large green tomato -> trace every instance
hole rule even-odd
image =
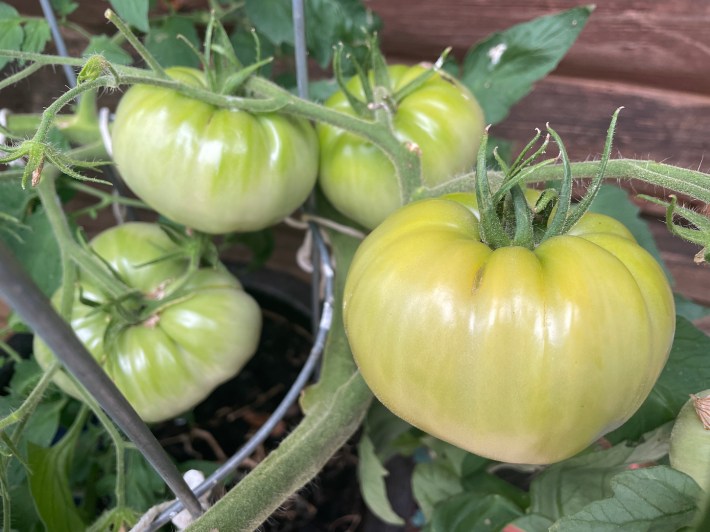
[[[220,108],[188,97],[170,89],[137,84],[129,89],[119,102],[112,131],[113,156],[122,177],[133,192],[161,214],[174,221],[201,231],[214,234],[258,230],[278,222],[299,207],[311,192],[317,178],[318,142],[312,126],[307,121],[276,113],[253,114],[243,111]],[[170,76],[193,86],[205,88],[204,74],[194,69],[176,67],[167,71]]]
[[[86,279],[80,279],[72,312],[71,325],[80,339],[143,419],[149,423],[164,420],[186,411],[202,400],[218,385],[234,376],[254,354],[259,340],[261,325],[261,312],[253,298],[244,292],[238,280],[223,269],[202,268],[185,277],[188,261],[175,255],[178,246],[156,225],[141,223],[128,223],[110,229],[97,236],[91,243],[91,247],[116,273],[128,285],[141,291],[148,301],[166,301],[142,322],[120,326],[113,324],[107,297]],[[47,366],[54,356],[44,343],[35,339],[35,356],[40,365]],[[54,380],[69,395],[81,398],[71,378],[61,372]],[[171,291],[179,286],[181,297],[170,298]],[[59,292],[54,296],[54,303],[59,304]]]
[[[491,248],[480,241],[478,222],[470,207],[452,199],[433,199],[412,203],[393,214],[367,237],[357,251],[348,274],[344,296],[344,322],[351,349],[364,379],[385,406],[416,427],[473,453],[505,462],[539,464],[557,462],[578,453],[598,438],[624,423],[639,407],[652,388],[667,359],[674,333],[675,319],[672,292],[661,268],[617,220],[598,214],[586,214],[567,235],[549,238],[533,250],[522,247]]]
[[[392,117],[392,126],[395,134],[403,142],[410,142],[417,146],[421,154],[422,178],[425,185],[432,186],[448,180],[453,176],[470,170],[474,163],[484,129],[484,115],[478,103],[466,87],[444,73],[437,72],[420,87],[400,100]],[[365,139],[335,127],[321,123],[316,126],[321,149],[320,160],[319,183],[325,195],[338,210],[367,228],[374,228],[388,215],[401,205],[400,194],[393,164],[381,150]],[[426,71],[423,66],[392,65],[388,68],[394,91],[403,87]],[[326,106],[348,114],[354,114],[344,93],[340,90],[326,101]],[[353,94],[363,98],[362,84],[357,76],[348,82],[347,87]]]

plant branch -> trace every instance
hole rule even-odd
[[[315,121],[329,124],[346,130],[370,141],[383,151],[394,164],[400,184],[401,198],[403,203],[407,203],[414,197],[417,190],[422,187],[421,176],[421,165],[419,156],[393,135],[391,129],[387,124],[367,120],[342,113],[312,102],[304,100],[292,95],[280,87],[262,78],[254,76],[247,81],[246,87],[259,94],[282,100],[284,104],[281,111]]]
[[[635,179],[689,196],[705,203],[710,203],[710,174],[647,160],[617,159],[608,161],[605,173],[605,178],[618,180]],[[592,178],[597,174],[602,163],[598,161],[591,162],[577,162],[571,164],[572,175],[574,179]],[[559,165],[550,165],[540,169],[528,178],[528,182],[533,183],[560,179],[563,174],[563,168]]]
[[[119,299],[134,291],[116,278],[92,253],[81,246],[74,238],[57,196],[54,182],[56,177],[52,175],[45,175],[38,186],[37,191],[59,246],[85,274],[89,275],[101,288],[106,294],[115,299]]]
[[[55,360],[49,366],[31,392],[23,402],[20,407],[4,418],[0,422],[0,431],[4,431],[10,426],[22,420],[26,417],[32,414],[41,400],[46,389],[49,385],[54,375],[60,366],[59,360]]]

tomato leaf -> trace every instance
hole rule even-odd
[[[149,0],[109,0],[110,4],[116,12],[125,22],[143,32],[149,32],[148,12]]]
[[[611,479],[619,473],[642,464],[654,462],[667,454],[670,429],[670,424],[646,435],[646,439],[641,445],[633,446],[623,443],[608,449],[588,452],[550,466],[534,478],[530,488],[531,502],[530,511],[554,520],[579,511],[589,503],[612,495]]]
[[[27,211],[28,206],[33,199],[37,197],[35,189],[31,188],[23,189],[20,185],[19,181],[8,180],[0,180],[0,211],[18,219],[22,219]]]
[[[273,43],[262,34],[242,31],[234,31],[230,37],[231,43],[238,59],[243,65],[248,66],[275,55],[276,49]],[[273,63],[262,66],[258,73],[265,77],[270,77],[273,71]]]
[[[678,316],[674,341],[668,360],[656,384],[646,400],[632,418],[621,427],[605,437],[613,443],[625,440],[635,440],[643,433],[674,419],[691,393],[696,393],[707,388],[707,384],[710,380],[710,338],[686,319]]]
[[[23,220],[24,227],[18,228],[17,233],[19,240],[5,233],[0,233],[0,237],[23,265],[32,278],[46,295],[50,296],[58,288],[61,278],[61,272],[60,251],[47,218],[43,210],[39,210]]]
[[[24,39],[22,45],[22,51],[29,52],[39,53],[43,51],[51,36],[49,25],[44,19],[32,19],[25,22],[24,27]]]
[[[87,46],[82,53],[83,58],[95,54],[101,54],[109,61],[116,64],[129,65],[133,62],[132,56],[118,44],[105,35],[92,36]]]
[[[549,527],[553,524],[553,521],[545,517],[538,514],[528,514],[516,519],[504,527],[501,532],[530,532],[547,531]]]
[[[512,502],[498,495],[489,495],[482,497],[468,493],[461,493],[445,501],[438,505],[423,532],[480,532],[503,529],[506,524],[522,515],[522,511]]]
[[[662,259],[654,238],[647,224],[641,217],[639,207],[630,200],[627,192],[617,186],[605,184],[601,187],[588,212],[604,214],[614,218],[623,224],[632,233],[638,244],[649,252],[663,268],[668,278],[672,281],[672,276]]]
[[[28,444],[28,462],[32,472],[29,480],[30,490],[40,517],[47,527],[52,530],[84,530],[85,526],[74,504],[68,480],[68,470],[73,457],[73,447],[79,432],[75,431],[67,434],[59,443],[48,449],[32,443]]]
[[[158,61],[164,67],[178,66],[199,67],[200,61],[188,44],[177,36],[181,35],[199,49],[200,41],[197,31],[193,22],[185,17],[175,16],[168,16],[160,26],[152,28],[145,41],[145,45],[149,51]]]
[[[129,473],[126,478],[126,503],[128,507],[140,511],[145,511],[153,505],[165,498],[167,489],[165,483],[155,470],[137,450],[131,450],[126,455],[126,466]]]
[[[294,43],[292,11],[291,2],[287,0],[246,0],[245,5],[247,15],[256,28],[276,45]]]
[[[17,11],[12,6],[0,1],[0,49],[19,50],[21,49],[24,37],[24,33],[21,24],[22,21]],[[11,61],[9,58],[0,58],[0,70]]]
[[[475,474],[467,476],[462,479],[462,483],[464,490],[468,493],[476,494],[482,496],[494,494],[499,495],[513,502],[520,508],[527,508],[531,502],[528,493],[514,485],[499,477],[485,471],[481,471]]]
[[[612,497],[592,503],[573,515],[562,518],[549,529],[553,532],[563,531],[568,532],[593,530],[601,532],[605,531],[628,530],[677,530],[692,523],[697,511],[697,501],[701,493],[700,489],[690,477],[667,466],[656,467],[626,471],[615,476],[611,481]]]
[[[365,434],[360,440],[358,448],[358,471],[361,493],[368,508],[383,522],[394,525],[405,525],[404,521],[393,509],[388,498],[385,481],[388,472],[375,452],[375,448],[370,438]]]
[[[528,22],[516,25],[502,32],[493,34],[470,49],[465,57],[462,69],[461,80],[474,94],[484,110],[487,123],[495,124],[503,120],[507,115],[511,107],[530,92],[534,83],[541,79],[554,69],[578,37],[593,9],[589,6],[582,6],[553,15],[541,17]]]
[[[64,17],[72,13],[80,5],[72,0],[51,0],[51,4],[53,8],[59,17]]]
[[[396,454],[406,454],[400,443],[403,435],[408,432],[413,430],[413,427],[407,422],[396,416],[377,400],[373,400],[372,404],[368,411],[364,426],[364,431],[373,444],[375,453],[379,457],[380,461],[385,462],[390,458]],[[418,440],[417,446],[421,445]]]
[[[306,30],[307,46],[311,55],[321,67],[327,67],[333,57],[333,48],[336,43],[343,43],[350,52],[352,48],[365,41],[364,37],[378,28],[380,24],[379,19],[370,11],[366,9],[360,0],[306,0]]]
[[[419,463],[415,466],[412,478],[412,488],[414,497],[427,520],[431,519],[436,505],[462,492],[463,488],[460,477],[451,465],[441,460]]]

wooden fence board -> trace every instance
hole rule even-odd
[[[656,1],[626,0],[600,0],[580,37],[558,69],[558,74],[580,76],[603,80],[614,79],[652,86],[695,92],[710,92],[710,71],[707,67],[710,57],[710,2],[697,2],[692,0]],[[583,4],[560,0],[436,0],[368,0],[367,5],[383,19],[382,37],[385,50],[394,55],[415,58],[434,58],[450,44],[459,58],[474,43],[493,32],[502,30],[514,24]]]

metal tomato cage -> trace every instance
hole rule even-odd
[[[296,379],[268,420],[237,452],[193,490],[188,485],[173,462],[151,431],[84,347],[68,323],[57,314],[49,300],[41,291],[5,245],[0,240],[0,295],[44,341],[60,359],[64,366],[87,390],[149,462],[175,495],[177,499],[153,519],[147,514],[146,530],[153,531],[166,524],[185,508],[194,519],[204,511],[198,499],[233,473],[237,468],[267,437],[295,401],[314,373],[323,350],[332,319],[333,295],[333,273],[329,252],[320,229],[314,222],[308,222],[308,228],[314,243],[311,259],[314,265],[312,276],[312,300],[314,341],[308,357]],[[292,0],[294,26],[296,71],[299,97],[308,98],[308,81],[305,34],[304,0]],[[68,54],[49,0],[39,0],[59,54],[64,56]],[[71,87],[76,85],[76,75],[69,66],[64,66],[64,73]],[[321,275],[324,287],[322,301],[320,295]]]

